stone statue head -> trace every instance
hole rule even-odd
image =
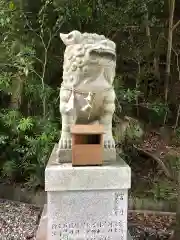
[[[63,78],[63,83],[69,84],[76,86],[83,81],[92,81],[96,79],[102,75],[111,86],[115,77],[116,59],[116,44],[112,41],[106,38],[105,36],[96,34],[88,33],[81,33],[75,30],[67,34],[60,34],[60,37],[66,46],[66,49],[64,55]]]

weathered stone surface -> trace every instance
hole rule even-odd
[[[117,162],[98,167],[99,166],[93,167],[72,167],[72,163],[54,164],[51,158],[46,168],[45,175],[45,189],[47,192],[48,240],[59,240],[63,239],[80,240],[127,240],[127,220],[128,198],[128,189],[130,188],[131,180],[131,171],[128,165],[120,158]]]
[[[37,230],[36,239],[37,240],[47,240],[47,221],[48,223],[47,216],[47,205],[44,205],[44,207],[40,220],[39,225]]]
[[[76,191],[76,190],[80,191],[97,190],[111,190],[126,189],[130,188],[131,182],[131,169],[121,158],[117,160],[117,162],[110,164],[105,164],[102,166],[98,166],[94,167],[92,166],[76,167],[72,167],[72,163],[66,163],[58,164],[53,162],[53,155],[51,157],[45,171],[45,190],[48,191]]]
[[[37,231],[36,240],[47,240],[47,228],[48,224],[47,211],[47,205],[45,205],[42,214],[39,224],[39,226]],[[132,240],[132,238],[129,233],[129,231],[127,235],[127,240]],[[82,240],[86,240],[85,238]],[[61,238],[57,239],[59,240]],[[112,240],[114,240],[113,238]]]
[[[100,191],[80,191],[58,192],[48,192],[48,239],[53,240],[66,239],[66,235],[67,236],[71,239],[104,240],[108,239],[127,240],[127,190],[112,191],[112,190],[106,191]]]

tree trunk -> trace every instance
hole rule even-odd
[[[23,86],[23,77],[17,76],[13,78],[12,83],[12,93],[10,103],[10,108],[18,110],[20,107],[22,98]]]
[[[171,71],[171,61],[172,49],[173,31],[173,22],[174,16],[175,4],[175,0],[169,0],[169,21],[168,38],[168,46],[166,60],[165,84],[165,104],[167,104],[168,96],[169,86],[169,82]],[[167,111],[164,118],[164,124],[166,123],[167,115]]]
[[[173,22],[175,6],[175,0],[170,0],[169,3],[169,22],[168,39],[168,46],[166,60],[166,71],[165,88],[165,101],[167,101],[168,93],[169,81],[171,69],[171,60],[172,48],[173,32]]]
[[[146,34],[151,52],[153,52],[152,42],[151,37],[151,33],[149,23],[149,19],[148,8],[147,11],[145,18],[146,18]],[[154,57],[153,61],[154,71],[154,75],[158,78],[156,79],[160,79],[159,63],[159,60],[157,56],[155,54]]]
[[[178,180],[177,178],[178,182],[177,180],[178,184],[177,188],[178,194],[177,204],[176,217],[176,224],[174,236],[173,240],[179,240],[180,238],[180,169],[178,169]],[[178,164],[179,164],[180,167],[180,159]]]

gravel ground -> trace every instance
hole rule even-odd
[[[19,202],[15,202],[7,200],[0,199],[0,240],[35,240],[36,231],[39,224],[39,220],[41,215],[41,209],[32,205]],[[138,226],[133,225],[133,220],[137,223],[137,216],[133,216],[133,219],[130,213],[129,220],[129,228],[130,232],[133,237],[133,240],[165,240],[169,239],[168,231],[165,231],[160,234],[157,234],[157,231],[151,227],[150,228],[143,226],[144,219],[142,217],[142,222],[138,222]]]
[[[35,235],[41,211],[40,209],[31,205],[27,204],[0,199],[0,240],[35,240]]]
[[[131,234],[132,237],[133,235],[133,240],[169,240],[171,235],[170,234],[166,232],[162,232],[160,233],[156,231],[153,231],[152,228],[148,228],[143,226],[129,226],[129,230]]]

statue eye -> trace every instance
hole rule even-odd
[[[73,34],[72,33],[68,35],[68,39],[72,39],[73,38]]]

